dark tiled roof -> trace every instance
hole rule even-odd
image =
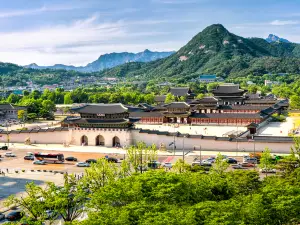
[[[182,97],[180,96],[185,96],[189,94],[191,92],[189,88],[187,87],[179,87],[175,88],[173,87],[169,89],[169,91],[172,95]]]
[[[15,110],[13,109],[18,110],[26,110],[26,107],[22,106],[18,106],[11,104],[0,104],[0,110]]]
[[[261,118],[260,114],[255,113],[250,114],[238,113],[196,113],[192,115],[191,118],[220,118],[224,119],[229,118],[235,118],[239,119],[246,118],[244,119],[251,118]]]
[[[164,95],[160,96],[155,96],[154,99],[155,102],[165,102],[166,96]]]
[[[83,118],[76,120],[72,121],[73,123],[80,124],[108,124],[123,123],[128,122],[128,119],[122,119],[110,120],[106,120],[90,119],[84,119]]]
[[[119,103],[115,104],[89,104],[76,108],[72,108],[71,110],[79,113],[96,114],[109,114],[122,113],[127,112],[128,108]]]
[[[195,103],[197,102],[199,104],[216,104],[218,101],[219,100],[214,97],[204,97],[204,98],[194,101]]]
[[[129,118],[135,118],[150,117],[163,117],[163,114],[162,113],[158,111],[146,112],[141,111],[137,111],[135,112],[130,112],[129,116],[131,117]]]
[[[247,93],[246,96],[248,99],[260,99],[261,98],[260,94],[256,93],[257,94],[253,94]]]
[[[274,99],[248,99],[250,100],[245,100],[245,103],[248,104],[274,104],[278,101]]]
[[[214,94],[223,93],[242,93],[245,91],[241,89],[239,89],[239,85],[235,84],[227,84],[225,85],[221,85],[217,86],[217,88],[212,91]]]
[[[220,105],[220,109],[229,110],[262,110],[268,108],[268,106],[254,105],[249,105],[245,104],[247,105]]]
[[[164,106],[167,108],[187,108],[187,110],[190,106],[185,102],[173,102]]]

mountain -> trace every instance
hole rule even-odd
[[[286,39],[282,38],[279,37],[273,34],[269,34],[268,38],[266,38],[266,41],[270,43],[275,42],[290,43],[292,43]]]
[[[184,46],[175,53],[170,56],[160,60],[143,64],[139,63],[132,63],[118,66],[109,70],[103,71],[103,74],[113,76],[124,76],[145,79],[171,79],[186,80],[204,73],[214,73],[220,76],[227,77],[232,77],[245,76],[251,74],[256,74],[261,75],[269,72],[280,73],[300,73],[300,45],[293,43],[274,42],[270,43],[263,39],[259,38],[244,38],[231,33],[221,24],[215,24],[206,28],[195,36]]]
[[[121,52],[123,53],[113,53],[101,55],[97,60],[84,66],[79,67],[63,65],[64,64],[56,64],[52,66],[39,66],[35,63],[25,66],[26,68],[39,69],[58,69],[73,70],[81,72],[93,72],[100,71],[106,69],[112,68],[119,65],[130,62],[148,62],[167,57],[173,54],[175,52],[153,52],[147,49],[145,51],[137,53]]]

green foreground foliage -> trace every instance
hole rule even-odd
[[[177,224],[187,225],[191,224],[215,225],[222,224],[267,225],[287,225],[300,223],[300,170],[299,166],[300,160],[300,140],[295,138],[295,144],[292,149],[291,155],[278,164],[281,168],[281,172],[273,176],[269,176],[262,179],[256,170],[243,170],[227,171],[228,165],[219,153],[216,163],[208,173],[201,167],[193,168],[182,160],[178,161],[171,170],[166,169],[138,170],[139,161],[143,167],[157,157],[155,146],[147,146],[142,142],[128,148],[129,157],[122,162],[120,166],[109,162],[105,159],[100,159],[88,169],[87,167],[85,176],[79,179],[69,175],[65,175],[65,181],[62,187],[58,187],[51,183],[42,188],[31,183],[26,186],[27,196],[19,198],[13,196],[8,199],[7,206],[20,205],[26,216],[22,219],[28,224],[40,224],[47,219],[52,222],[59,217],[69,224],[83,225],[116,224],[144,225]],[[267,147],[261,158],[261,168],[269,169],[273,168],[271,152]],[[88,215],[85,220],[77,221],[83,214]],[[44,210],[51,210],[55,212],[50,216]]]

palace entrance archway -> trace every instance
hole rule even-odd
[[[95,145],[98,146],[105,146],[105,140],[103,136],[101,135],[99,135],[97,136],[95,141],[96,141]]]
[[[88,144],[88,137],[84,135],[81,137],[81,145],[83,146],[87,146]]]
[[[120,140],[116,135],[113,139],[113,147],[120,147]]]

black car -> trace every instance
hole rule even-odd
[[[0,150],[8,150],[8,146],[2,146],[1,145]]]
[[[30,155],[26,155],[25,157],[24,155],[24,160],[34,160],[34,156]]]
[[[228,158],[226,159],[227,163],[232,164],[237,164],[237,160],[233,158]]]
[[[65,160],[68,161],[77,161],[77,158],[76,158],[72,156],[68,157],[66,157]]]
[[[106,158],[108,162],[118,163],[118,159],[112,157],[108,157]]]
[[[10,221],[15,221],[21,219],[23,216],[21,211],[13,211],[9,213],[6,217],[7,220]]]
[[[89,159],[85,161],[87,162],[86,163],[92,164],[90,163],[96,163],[98,161],[94,159]]]

